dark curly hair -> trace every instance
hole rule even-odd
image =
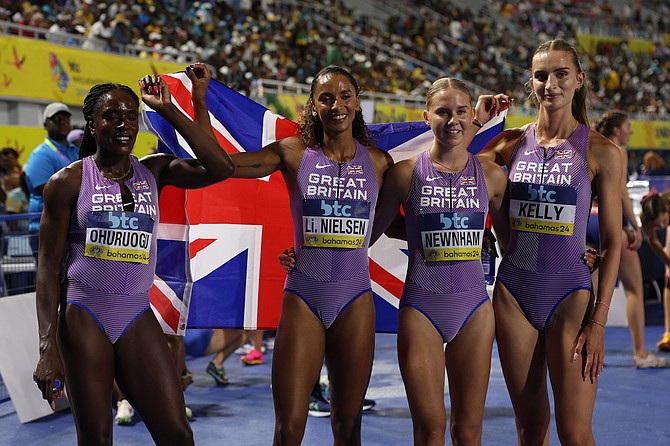
[[[114,90],[121,90],[127,92],[134,100],[139,109],[140,101],[138,95],[129,87],[125,85],[116,83],[96,84],[92,87],[84,100],[84,104],[82,110],[86,123],[83,136],[80,147],[79,155],[79,159],[95,154],[97,146],[94,135],[91,131],[91,122],[93,121],[94,115],[98,112],[102,97],[106,94]]]
[[[582,124],[590,127],[588,113],[590,106],[588,99],[591,91],[589,78],[585,76],[585,81],[581,88],[575,91],[572,102],[572,114],[575,119]],[[536,50],[533,55],[533,60],[536,54],[545,53],[551,51],[559,51],[569,53],[574,64],[578,72],[585,72],[583,65],[575,48],[569,43],[562,39],[555,39],[542,43]],[[530,80],[525,84],[530,102],[537,105],[538,101],[530,85]],[[532,65],[531,67],[531,77],[532,75]]]
[[[298,121],[298,127],[300,138],[307,147],[311,147],[320,146],[323,142],[324,137],[322,124],[320,118],[312,114],[314,102],[313,96],[318,81],[324,76],[328,74],[338,74],[346,76],[355,89],[356,95],[360,95],[362,91],[355,79],[349,71],[339,66],[331,65],[318,72],[311,83],[310,96],[304,108]],[[376,142],[364,120],[362,110],[357,109],[353,122],[353,137],[363,145],[369,147],[374,146]]]

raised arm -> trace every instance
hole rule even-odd
[[[50,402],[59,396],[53,389],[56,378],[64,384],[64,370],[57,341],[58,310],[61,303],[61,293],[59,280],[72,209],[75,205],[81,181],[81,162],[56,173],[44,186],[44,208],[41,219],[39,233],[39,254],[36,287],[36,304],[39,339],[39,360],[36,367],[35,378],[43,398]]]
[[[204,131],[201,125],[196,124],[185,115],[172,103],[169,88],[161,78],[155,75],[148,75],[139,80],[142,96],[142,101],[171,123],[186,141],[192,149],[197,159],[183,159],[170,155],[162,154],[150,155],[141,161],[152,170],[158,181],[160,186],[168,184],[187,189],[204,187],[226,179],[232,175],[234,168],[233,162],[229,156],[221,147],[211,132]],[[202,70],[190,69],[187,74],[194,84],[209,82],[209,73],[206,69]],[[195,114],[201,121],[203,116],[208,115],[206,105],[204,101],[194,101]]]
[[[499,242],[502,249],[506,251],[509,238],[510,229],[509,224],[508,178],[502,168],[494,163],[484,159],[481,162],[486,181],[487,188],[489,192],[489,214]]]

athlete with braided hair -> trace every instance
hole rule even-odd
[[[180,159],[172,155],[154,154],[139,160],[132,153],[139,127],[139,98],[129,86],[107,83],[92,87],[84,102],[83,111],[86,122],[79,160],[55,174],[44,187],[44,210],[40,227],[37,281],[37,305],[40,356],[34,377],[44,399],[51,402],[63,391],[55,386],[57,380],[65,383],[77,430],[79,444],[112,444],[112,414],[110,400],[114,379],[143,420],[157,445],[190,445],[194,443],[192,432],[185,415],[184,399],[176,369],[162,331],[150,308],[148,292],[153,282],[156,262],[156,235],[158,220],[158,194],[164,185],[197,189],[230,177],[234,169],[231,159],[215,140],[172,105],[169,87],[157,76],[149,75],[139,80],[143,101],[171,123],[192,147],[197,159]],[[196,90],[206,90],[211,76],[203,64],[195,64],[187,73]],[[207,113],[205,101],[194,100],[195,115]]]

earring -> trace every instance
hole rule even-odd
[[[317,116],[317,112],[313,110],[312,111],[312,116]]]

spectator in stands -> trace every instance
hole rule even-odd
[[[27,161],[24,169],[27,183],[30,194],[29,212],[34,213],[42,212],[44,206],[43,197],[43,188],[52,175],[78,159],[80,149],[68,142],[67,137],[71,129],[71,113],[68,106],[60,102],[52,102],[45,107],[42,117],[42,121],[47,133],[46,139],[32,151]],[[30,222],[29,230],[36,235],[30,239],[34,254],[37,258],[37,232],[39,228],[39,219],[35,219]]]
[[[5,209],[8,214],[16,214],[28,212],[28,198],[25,194],[21,186],[21,179],[22,171],[21,166],[18,161],[19,156],[17,151],[10,147],[6,147],[0,152],[6,173],[2,178],[3,183],[3,187],[7,194],[5,202]],[[9,226],[13,229],[18,229],[19,226],[24,227],[23,225],[18,225],[16,221],[10,221]]]
[[[430,73],[422,68],[417,72],[417,63],[432,65],[433,73],[460,73],[478,86],[493,91],[505,91],[516,97],[523,96],[524,68],[529,64],[533,48],[525,44],[529,36],[541,33],[557,34],[570,39],[575,39],[575,24],[582,21],[626,31],[621,5],[614,14],[595,15],[587,6],[553,4],[535,12],[530,2],[502,2],[501,11],[519,11],[510,15],[509,22],[481,11],[475,14],[464,8],[458,8],[449,2],[430,0],[413,0],[383,27],[379,30],[373,25],[378,22],[343,6],[340,2],[317,2],[302,13],[280,2],[257,2],[244,8],[237,8],[229,2],[217,2],[215,9],[207,2],[142,2],[130,5],[118,0],[110,4],[84,0],[76,11],[70,2],[43,5],[41,12],[38,6],[14,7],[13,22],[28,24],[35,12],[46,15],[45,26],[70,14],[74,20],[64,21],[53,29],[71,29],[78,39],[66,39],[68,44],[83,40],[81,36],[98,33],[90,30],[103,14],[112,20],[123,14],[133,25],[126,26],[120,22],[119,34],[112,37],[113,43],[141,45],[148,41],[157,53],[138,53],[139,57],[152,57],[181,60],[186,52],[197,55],[240,85],[225,82],[238,91],[247,90],[256,79],[265,78],[310,83],[309,75],[323,65],[329,55],[326,38],[345,32],[353,38],[340,39],[342,60],[360,59],[351,65],[352,74],[359,76],[364,90],[405,95],[423,95],[429,83]],[[667,5],[654,7],[655,21],[644,20],[652,11],[633,14],[636,34],[656,44],[655,50],[633,51],[627,44],[627,39],[598,44],[586,61],[598,86],[594,103],[600,110],[619,106],[630,112],[665,114],[670,108],[670,95],[667,45],[662,45],[662,36],[668,26]],[[308,46],[300,46],[307,56],[299,59],[297,50],[289,44],[294,41],[309,42]],[[615,89],[607,90],[606,83],[613,80]],[[35,32],[23,30],[18,34],[34,36]],[[151,35],[161,34],[160,40],[152,42]],[[58,41],[65,43],[59,36],[50,35]],[[435,33],[439,29],[447,29],[447,33]]]
[[[68,142],[78,148],[81,146],[81,141],[82,143],[84,133],[83,129],[75,128],[68,134],[67,138]]]
[[[652,176],[666,176],[670,174],[668,167],[664,159],[659,154],[654,151],[650,151],[645,152],[642,158],[641,171],[641,175]]]
[[[196,159],[182,159],[166,154],[154,154],[139,160],[131,154],[139,131],[139,98],[129,86],[108,83],[93,86],[84,101],[83,112],[86,124],[80,160],[54,175],[44,187],[44,210],[40,231],[40,257],[37,276],[37,308],[40,345],[40,355],[34,377],[44,399],[51,402],[63,389],[54,389],[55,379],[65,382],[80,444],[111,444],[113,426],[109,402],[114,378],[130,402],[141,415],[156,445],[193,445],[193,435],[185,415],[185,404],[174,362],[161,328],[149,306],[149,291],[155,275],[158,193],[165,184],[185,188],[205,187],[227,178],[233,171],[234,165],[215,139],[194,123],[173,104],[168,86],[156,74],[140,78],[142,101],[166,119],[185,139],[196,155]],[[204,96],[211,75],[203,64],[196,64],[187,70],[194,92],[195,115],[208,120]],[[63,272],[62,261],[67,252],[67,268]],[[66,277],[61,289],[60,274]]]

